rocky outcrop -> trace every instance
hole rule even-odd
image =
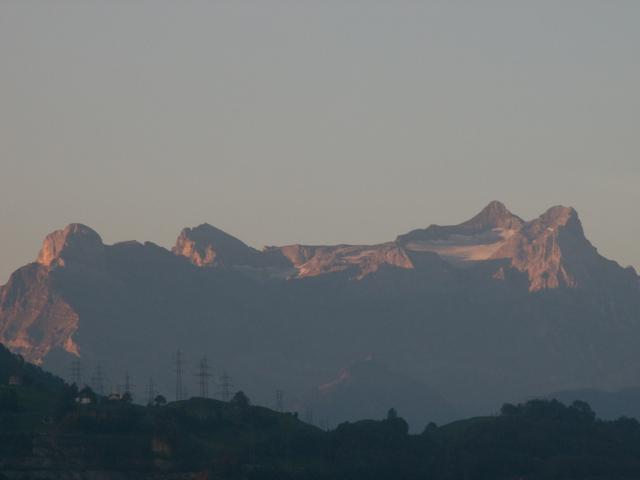
[[[405,251],[394,243],[370,246],[352,245],[324,246],[307,246],[297,245],[282,247],[281,252],[293,265],[297,270],[297,278],[303,278],[332,273],[340,273],[345,272],[350,274],[350,278],[361,279],[368,275],[373,273],[384,267],[392,267],[404,269],[413,269],[414,265]]]
[[[526,223],[494,254],[493,258],[509,258],[513,267],[527,274],[529,279],[529,290],[534,291],[561,288],[586,289],[618,283],[616,277],[625,277],[629,275],[621,267],[599,255],[597,251],[587,239],[577,213],[573,208],[557,206],[551,208],[538,218]]]
[[[80,354],[79,348],[73,337],[79,326],[79,316],[54,287],[47,267],[36,263],[24,267],[13,273],[8,283],[0,291],[0,341],[32,363],[41,364],[44,358],[52,349],[60,348],[75,356]]]
[[[14,272],[5,286],[0,289],[0,340],[14,351],[19,353],[33,363],[40,364],[49,352],[55,349],[60,349],[70,354],[80,356],[80,351],[74,337],[79,327],[79,315],[56,286],[56,276],[63,271],[68,275],[79,277],[101,277],[106,275],[106,249],[99,235],[92,229],[84,225],[75,223],[49,234],[44,240],[36,261]]]
[[[204,223],[196,227],[183,229],[178,238],[172,250],[175,254],[186,257],[195,265],[203,267],[230,267],[242,265],[256,265],[260,263],[260,252],[250,247],[236,238],[206,223]]]

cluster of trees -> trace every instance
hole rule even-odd
[[[2,388],[0,391],[0,415],[4,413],[15,413],[21,411],[21,404],[17,393],[15,389],[9,388]]]
[[[409,434],[408,424],[392,408],[385,419],[345,422],[328,433],[300,422],[291,414],[280,414],[261,407],[252,407],[247,396],[239,392],[230,403],[201,399],[139,410],[120,424],[130,432],[145,432],[165,439],[171,447],[172,458],[180,469],[208,471],[223,478],[276,479],[447,479],[581,479],[640,478],[640,424],[636,419],[622,418],[615,421],[600,421],[586,403],[577,401],[568,406],[556,401],[536,400],[517,405],[505,404],[498,416],[473,418],[443,426],[429,424],[420,435]]]
[[[614,421],[601,421],[586,402],[576,401],[569,405],[553,400],[535,400],[520,404],[505,404],[497,416],[473,418],[441,426],[431,423],[418,435],[409,434],[408,424],[392,408],[385,419],[345,422],[328,433],[298,420],[295,414],[280,413],[253,405],[243,392],[237,392],[230,403],[198,398],[169,404],[160,394],[147,406],[134,405],[125,397],[117,401],[100,400],[88,387],[80,391],[74,386],[64,386],[53,391],[45,389],[39,404],[55,412],[55,424],[51,426],[50,434],[74,435],[81,439],[88,453],[86,461],[92,468],[128,469],[131,465],[152,470],[158,455],[178,471],[207,471],[217,478],[261,480],[276,479],[322,480],[397,479],[473,480],[496,479],[640,479],[640,422],[631,418],[621,418]],[[29,433],[29,425],[19,422],[5,423],[0,435],[0,459],[29,454],[35,432]],[[0,393],[0,418],[31,418],[28,404],[21,403],[20,388],[1,388]],[[78,397],[93,398],[89,404],[79,404]]]

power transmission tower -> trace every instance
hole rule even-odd
[[[149,380],[147,387],[147,404],[152,404],[157,396],[157,392],[155,388],[155,384],[153,379],[152,376]]]
[[[218,388],[219,386],[219,394],[223,401],[229,401],[231,397],[232,391],[233,386],[232,379],[225,371],[221,377],[220,375],[219,383]]]
[[[135,385],[132,383],[132,379],[130,375],[128,369],[125,373],[125,377],[124,390],[122,393],[123,395],[127,393],[131,396],[131,400],[133,400],[134,394],[133,390],[135,389]]]
[[[71,380],[72,384],[74,384],[79,388],[81,388],[82,375],[81,374],[81,367],[80,360],[75,358],[72,362],[71,369]]]
[[[93,386],[94,391],[100,396],[104,396],[105,392],[104,386],[105,384],[105,375],[101,365],[97,364],[95,369],[94,374],[91,379],[91,382]]]
[[[199,371],[197,375],[199,383],[199,391],[200,397],[208,398],[209,394],[209,389],[208,391],[209,383],[209,378],[212,376],[209,372],[209,365],[206,356],[200,360],[199,365]]]
[[[277,390],[276,391],[276,409],[279,413],[284,411],[284,391],[279,389]]]
[[[314,424],[313,419],[313,410],[309,408],[308,407],[305,411],[305,417],[304,415],[305,422],[312,425]]]
[[[177,401],[183,400],[184,396],[184,392],[182,380],[183,370],[183,360],[181,351],[177,350],[175,363],[176,369],[176,393],[175,397]]]
[[[320,420],[319,426],[321,430],[328,431],[329,429],[329,423],[328,419],[324,418]]]

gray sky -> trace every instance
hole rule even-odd
[[[624,264],[640,265],[640,1],[592,1],[330,1],[89,1],[4,1],[0,5],[0,285],[14,269],[34,259],[45,234],[70,222],[83,222],[97,230],[108,243],[128,239],[149,240],[170,247],[181,228],[207,221],[255,246],[290,243],[378,242],[431,223],[455,223],[467,219],[492,199],[503,200],[512,211],[528,219],[557,203],[577,207],[588,235],[603,254]]]

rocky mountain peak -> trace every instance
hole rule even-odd
[[[611,274],[611,262],[601,257],[585,236],[578,214],[572,207],[554,206],[535,219],[525,224],[519,232],[515,235],[496,253],[495,258],[511,258],[513,267],[528,274],[530,287],[532,291],[562,287],[577,288],[595,288],[599,282],[607,282],[606,278]]]
[[[475,230],[480,231],[495,228],[502,228],[510,230],[514,230],[519,228],[525,223],[522,219],[509,211],[505,205],[501,202],[495,200],[491,202],[474,217],[460,225],[466,227],[471,227]]]
[[[204,223],[196,227],[183,229],[180,234],[172,250],[174,254],[186,257],[194,264],[198,266],[231,266],[237,264],[244,264],[255,258],[260,253],[238,239],[207,223]]]
[[[547,210],[540,218],[542,221],[547,223],[551,226],[557,226],[578,227],[582,230],[581,222],[580,222],[577,211],[571,207],[559,206],[554,206]]]
[[[45,238],[36,262],[48,267],[55,266],[66,266],[75,264],[91,267],[101,267],[104,263],[104,245],[100,236],[92,229],[83,224],[73,223],[67,226],[63,229],[52,232]]]
[[[523,229],[523,233],[530,239],[555,232],[560,229],[580,239],[585,239],[583,228],[577,212],[572,207],[559,206],[555,206],[550,208],[538,218],[532,221],[527,223]]]

